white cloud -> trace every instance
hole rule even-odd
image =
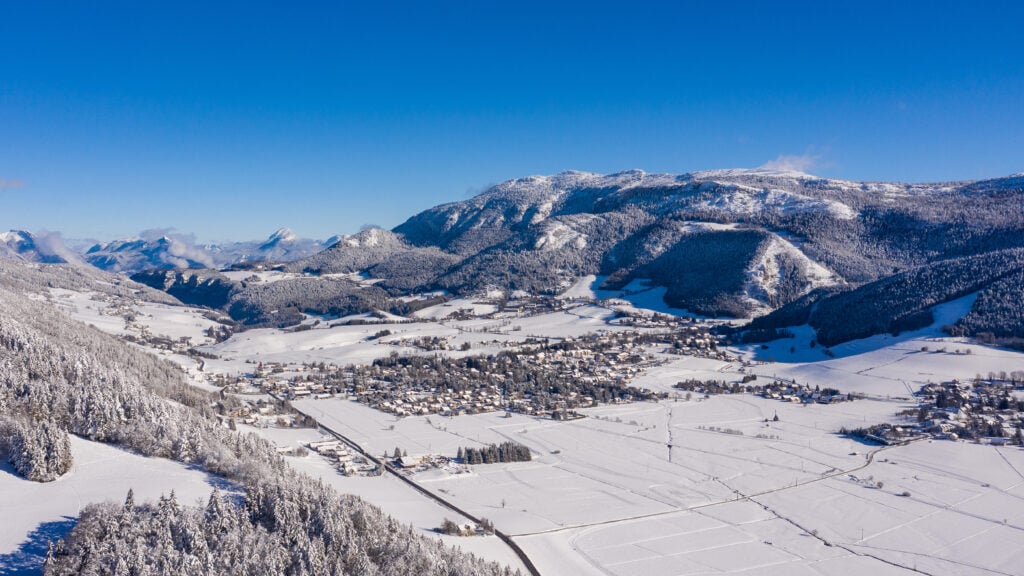
[[[212,257],[202,248],[194,245],[191,236],[177,235],[170,237],[171,241],[166,254],[161,257],[168,263],[180,268],[185,268],[189,267],[189,260],[199,263],[208,268],[214,268],[215,264]]]
[[[81,259],[79,255],[66,247],[60,233],[43,230],[38,232],[34,236],[34,242],[37,250],[41,255],[58,257],[69,263],[80,263]]]
[[[759,169],[768,170],[801,172],[806,173],[820,163],[821,156],[817,154],[806,153],[801,155],[789,155],[781,154],[775,159],[767,162],[758,167]]]
[[[167,251],[159,256],[164,263],[180,268],[189,268],[189,261],[195,262],[209,268],[215,268],[214,259],[204,247],[197,245],[194,235],[176,232],[174,228],[156,228],[145,230],[139,233],[139,237],[148,242],[154,242],[166,237],[170,242]]]

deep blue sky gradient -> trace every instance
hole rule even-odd
[[[860,180],[929,181],[996,177],[1024,170],[1024,1],[920,2],[887,0],[848,2],[450,2],[122,2],[3,2],[0,11],[0,229],[61,230],[66,237],[113,238],[149,228],[173,227],[206,240],[257,239],[284,225],[309,238],[353,232],[366,223],[392,227],[417,211],[465,196],[506,178],[574,169],[608,173],[631,168],[674,173],[724,167],[755,167],[783,155],[796,157],[811,174]]]

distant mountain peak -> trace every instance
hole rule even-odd
[[[367,248],[395,244],[400,244],[400,241],[394,233],[377,227],[367,227],[352,235],[347,235],[339,240],[346,246]]]
[[[294,241],[300,238],[288,227],[282,227],[273,233],[268,239],[268,241],[275,241],[279,242],[284,241]]]
[[[301,239],[292,230],[286,227],[284,227],[279,229],[269,236],[265,242],[260,245],[259,249],[264,251],[272,249],[282,244],[287,244],[299,241]]]
[[[37,234],[23,230],[11,230],[7,232],[0,232],[0,257],[34,262],[53,263],[69,263],[78,264],[82,262],[78,254],[66,247],[58,233],[41,233]]]
[[[152,269],[211,268],[222,268],[244,262],[263,261],[286,262],[307,257],[325,248],[325,245],[315,240],[301,238],[288,228],[279,228],[264,241],[230,242],[198,246],[188,235],[171,234],[158,237],[148,236],[149,240],[139,237],[96,244],[87,250],[85,257],[88,262],[103,270],[133,273]]]
[[[30,240],[33,236],[30,232],[22,230],[15,230],[13,229],[7,232],[0,232],[0,242],[9,243],[13,242]]]

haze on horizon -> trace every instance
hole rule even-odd
[[[488,5],[456,2],[321,6],[301,12],[271,3],[140,5],[125,2],[17,4],[7,7],[0,49],[0,229],[59,230],[66,236],[108,239],[171,227],[204,241],[258,239],[285,225],[304,237],[324,238],[372,223],[390,228],[423,208],[464,198],[504,179],[573,169],[607,173],[633,168],[666,173],[768,165],[852,180],[935,181],[997,177],[1023,171],[1020,153],[1024,148],[1024,39],[1017,29],[1024,5],[1011,2],[869,2],[852,4],[727,2],[680,6],[605,3]]]

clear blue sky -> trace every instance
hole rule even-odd
[[[308,238],[355,231],[365,223],[394,226],[421,209],[465,196],[507,178],[566,170],[678,172],[727,167],[754,167],[785,155],[817,175],[863,180],[926,181],[991,177],[1024,171],[1024,1],[997,1],[716,2],[484,2],[201,2],[5,2],[0,13],[0,228],[57,229],[67,237],[113,238],[163,226],[194,233],[202,240],[253,239],[286,225]]]

